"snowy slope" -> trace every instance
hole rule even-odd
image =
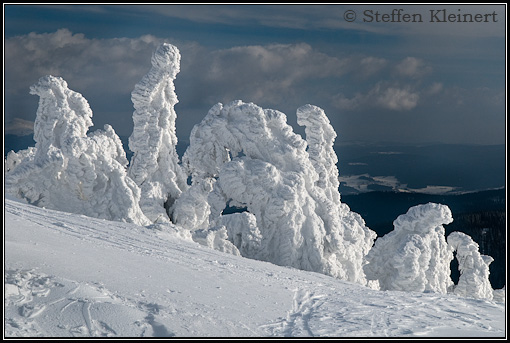
[[[464,298],[453,295],[388,291],[377,291],[320,274],[282,267],[213,250],[193,242],[171,226],[143,227],[132,224],[108,221],[36,207],[8,198],[5,202],[4,264],[5,272],[5,337],[22,336],[116,336],[133,337],[166,336],[189,337],[306,336],[365,337],[403,336],[420,337],[470,337],[481,336],[506,337],[505,303]]]

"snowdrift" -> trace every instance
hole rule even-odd
[[[66,82],[58,77],[46,76],[31,88],[31,93],[40,97],[34,131],[36,147],[6,156],[6,191],[36,206],[166,230],[177,230],[183,236],[218,250],[287,267],[316,272],[377,289],[445,293],[449,292],[477,298],[492,299],[493,293],[488,280],[488,258],[477,256],[477,246],[461,235],[454,235],[446,242],[443,225],[452,222],[450,210],[445,205],[431,204],[416,206],[394,221],[395,230],[374,242],[376,234],[366,226],[364,220],[340,200],[337,159],[332,146],[337,135],[323,110],[308,104],[297,109],[298,124],[305,127],[306,139],[293,132],[284,113],[237,100],[225,105],[219,103],[213,106],[202,121],[192,129],[189,146],[180,162],[176,152],[175,113],[174,106],[178,102],[173,81],[179,71],[180,54],[176,46],[164,43],[153,53],[151,70],[135,87],[132,93],[134,129],[128,143],[134,154],[129,166],[119,138],[110,126],[92,133],[86,133],[92,124],[92,111],[82,95],[69,89]],[[463,276],[456,287],[451,280],[449,266],[455,249],[464,259],[460,266]],[[237,208],[239,213],[228,213],[227,208]]]

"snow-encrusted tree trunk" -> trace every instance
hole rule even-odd
[[[338,174],[332,154],[332,144],[336,134],[319,108],[308,106],[301,109],[300,120],[307,128],[307,136],[311,142],[311,154],[307,150],[307,141],[295,133],[287,123],[285,114],[274,110],[265,110],[253,104],[236,101],[226,105],[218,104],[212,107],[205,118],[191,131],[190,144],[183,158],[183,163],[192,177],[192,187],[177,200],[174,214],[177,224],[185,225],[190,230],[208,229],[220,233],[225,226],[230,242],[238,248],[243,256],[301,269],[319,272],[362,284],[366,283],[362,268],[364,257],[372,245],[376,234],[368,229],[360,216],[350,211],[347,205],[341,204],[336,181]],[[246,207],[248,214],[224,215],[223,211],[227,206]],[[311,158],[312,152],[320,154]],[[190,204],[195,205],[190,212]],[[316,115],[324,117],[311,118]]]
[[[368,280],[378,280],[381,290],[416,291],[421,292],[427,291],[445,294],[453,283],[450,276],[450,263],[453,258],[453,250],[446,242],[443,224],[448,224],[453,221],[450,209],[445,205],[430,203],[411,207],[406,214],[400,215],[394,222],[394,230],[384,236],[377,239],[374,246],[367,255],[368,264],[363,267]]]
[[[41,78],[38,83],[31,87],[31,94],[40,95],[39,104],[34,128],[35,152],[29,152],[6,177],[6,190],[34,205],[68,212],[84,214],[93,217],[144,224],[148,224],[148,219],[144,216],[139,207],[140,190],[132,180],[127,177],[126,169],[128,163],[120,140],[111,126],[105,124],[105,131],[99,130],[87,136],[87,132],[92,123],[92,112],[86,99],[80,94],[69,89],[66,82],[60,77],[47,76]]]
[[[493,259],[492,257],[479,254],[479,247],[477,243],[473,241],[471,237],[461,232],[452,232],[447,238],[448,244],[456,251],[456,255],[459,265],[460,276],[457,285],[455,285],[453,293],[461,296],[482,299],[487,299],[492,300],[493,296],[493,290],[489,278],[489,266]]]
[[[179,164],[179,158],[176,151],[177,139],[175,128],[176,115],[174,107],[178,100],[175,93],[174,80],[180,68],[180,53],[176,47],[165,42],[159,46],[152,56],[152,68],[134,88],[131,97],[135,110],[133,114],[134,128],[129,140],[129,148],[134,153],[129,169],[128,174],[141,189],[141,197],[140,206],[145,215],[153,222],[169,222],[172,216],[174,202],[188,187],[186,177]]]

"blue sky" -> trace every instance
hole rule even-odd
[[[95,128],[110,123],[120,136],[130,136],[133,109],[130,96],[133,86],[149,71],[151,54],[159,43],[168,42],[177,46],[182,54],[181,69],[175,82],[179,103],[177,107],[177,133],[180,140],[186,141],[192,128],[216,102],[226,103],[238,99],[284,112],[298,133],[303,133],[296,124],[295,111],[299,106],[310,103],[323,108],[338,134],[337,142],[349,141],[422,143],[431,142],[481,144],[505,144],[505,123],[506,5],[241,5],[26,5],[4,4],[4,115],[6,132],[12,129],[14,117],[33,122],[37,108],[37,97],[29,94],[29,87],[42,76],[49,74],[63,77],[71,88],[86,97],[93,111]],[[496,21],[439,23],[430,21],[430,11],[444,10],[448,14],[493,14]],[[367,22],[366,10],[389,15],[399,8],[402,14],[421,14],[424,22]],[[345,21],[344,14],[348,9],[357,14],[355,22]]]

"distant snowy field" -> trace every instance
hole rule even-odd
[[[284,337],[502,337],[506,337],[505,302],[463,298],[450,294],[378,291],[320,274],[288,268],[224,253],[199,245],[168,225],[166,230],[98,219],[31,206],[8,197],[5,201],[4,238],[5,312],[4,337],[82,337],[86,336],[131,337]]]

